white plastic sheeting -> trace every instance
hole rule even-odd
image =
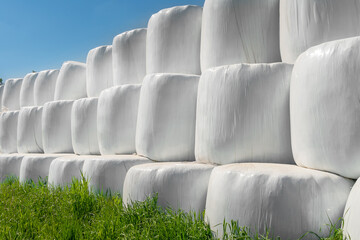
[[[77,178],[75,179],[81,180],[82,169],[84,162],[84,160],[80,158],[74,157],[68,157],[64,156],[66,157],[59,157],[52,161],[49,167],[48,184],[54,186],[67,186],[71,185],[73,179]]]
[[[19,78],[15,78],[17,79],[7,79],[5,82],[2,98],[2,110],[5,111],[10,110],[8,111],[19,110],[20,108],[20,93],[23,79]]]
[[[123,188],[125,177],[129,169],[134,166],[141,164],[150,163],[151,161],[146,158],[135,155],[109,155],[105,156],[85,156],[80,158],[85,160],[83,167],[83,172],[84,176],[88,181],[90,189],[97,192],[101,191],[105,192],[110,191],[113,193],[123,193]]]
[[[138,108],[141,85],[123,85],[113,87],[102,92],[99,98],[97,119],[98,125],[98,135],[100,151],[102,155],[123,154],[131,154],[136,152],[135,147],[135,138]]]
[[[346,204],[343,217],[344,220],[343,225],[344,234],[347,238],[346,239],[356,240],[360,239],[359,219],[360,213],[360,207],[359,203],[360,199],[360,182],[358,179],[351,191]]]
[[[86,84],[86,64],[81,62],[72,61],[68,61],[63,63],[59,73],[58,79],[56,82],[56,84],[54,96],[54,100],[75,100],[87,97]]]
[[[20,173],[20,166],[24,155],[22,154],[1,154],[0,157],[0,182],[4,181],[6,178],[12,176],[19,177]]]
[[[360,96],[360,81],[359,77],[360,71],[360,38],[356,37],[327,43],[311,48],[300,56],[296,62],[294,68],[291,83],[290,105],[292,146],[295,162],[300,166],[332,172],[347,177],[356,179],[360,177],[360,167],[359,163],[360,149],[357,144],[360,140],[360,130],[359,126],[360,112],[359,100]]]
[[[114,85],[133,84],[137,84],[141,83],[146,73],[146,29],[137,29],[125,32],[116,36],[113,40],[113,51],[112,55],[113,59],[113,79]]]
[[[203,72],[209,68],[224,65],[242,63],[268,63],[281,61],[279,45],[279,0],[253,0],[249,1],[245,0],[206,0],[204,5],[201,38],[201,68]]]
[[[42,132],[43,148],[45,153],[73,153],[72,141],[71,130],[71,114],[73,103],[75,101],[53,101],[45,104],[43,109],[42,124]]]
[[[83,98],[75,101],[72,108],[71,119],[71,129],[73,149],[76,154],[80,154],[84,155],[89,154],[100,154],[98,141],[97,130],[97,116],[98,98]]]
[[[289,93],[292,65],[280,63],[273,64],[243,64],[224,66],[207,70],[201,75],[199,86],[197,108],[195,156],[197,161],[221,164],[241,162],[261,162],[284,163],[294,163],[292,155],[290,138]]]
[[[275,236],[279,236],[283,239],[297,239],[307,232],[312,231],[318,233],[321,227],[320,236],[326,236],[329,230],[326,224],[336,223],[343,213],[347,198],[354,183],[352,180],[346,179],[334,174],[298,167],[294,165],[258,163],[242,163],[222,166],[214,168],[210,178],[207,196],[205,218],[210,224],[213,230],[222,234],[222,224],[224,219],[228,222],[235,220],[241,226],[250,227],[253,233],[257,230],[260,234],[264,234],[267,228]]]
[[[193,211],[196,212],[203,212],[205,208],[206,197],[209,179],[212,170],[214,166],[205,164],[193,163],[153,163],[151,164],[145,164],[132,167],[128,172],[125,179],[124,188],[124,203],[130,204],[133,201],[144,201],[148,197],[157,194],[158,198],[158,204],[164,208],[170,207],[176,210],[180,209],[187,212]]]
[[[38,73],[28,73],[24,78],[22,82],[22,84],[20,92],[20,107],[33,106],[34,106],[34,89],[35,83]]]
[[[284,62],[294,63],[298,56],[309,48],[316,45],[326,42],[360,35],[360,4],[358,0],[324,0],[320,1],[314,0],[280,0],[280,44],[282,60]]]
[[[201,30],[202,8],[198,6],[179,6],[171,8],[164,9],[153,15],[149,20],[148,25],[146,47],[146,67],[147,73],[177,73],[200,74],[200,46]]]
[[[19,153],[43,153],[42,134],[42,115],[43,107],[24,107],[20,110],[18,118],[17,135],[17,148]]]
[[[8,111],[6,112],[2,112],[0,115],[0,151],[3,153],[16,153],[17,151],[17,130],[19,111]]]
[[[157,161],[191,161],[195,160],[194,152],[195,132],[196,110],[197,93],[199,76],[193,75],[163,74],[152,74],[146,76],[144,80],[140,95],[139,109],[137,121],[136,136],[136,150],[138,154]]]
[[[112,86],[113,86],[113,77],[112,54],[112,45],[108,46],[101,46],[90,50],[87,56],[86,67],[86,79],[87,97],[97,97],[100,95],[101,91]]]
[[[59,70],[46,70],[38,73],[37,80],[36,78],[34,89],[34,102],[36,106],[42,106],[46,103],[54,100],[55,89],[57,80],[59,74]]]

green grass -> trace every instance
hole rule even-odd
[[[97,194],[89,192],[87,182],[74,180],[71,187],[59,188],[47,187],[46,181],[41,181],[37,184],[32,183],[20,184],[17,178],[10,178],[0,185],[0,239],[215,239],[214,234],[211,230],[209,225],[202,220],[203,215],[187,214],[181,211],[174,211],[170,209],[162,210],[157,204],[157,198],[148,199],[144,202],[136,202],[127,208],[123,206],[122,199],[119,195],[103,194]],[[249,229],[237,226],[236,221],[223,224],[228,233],[224,234],[223,239],[241,239],[248,240],[257,239],[261,240],[276,239],[269,236],[261,236],[257,234],[252,234]],[[332,226],[332,232],[328,239],[343,239],[341,230]]]

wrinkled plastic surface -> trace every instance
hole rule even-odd
[[[359,203],[360,199],[360,181],[358,180],[357,180],[351,191],[346,204],[343,217],[344,221],[343,226],[344,234],[347,238],[348,239],[355,240],[359,240],[360,238],[359,220],[360,212],[360,207]]]
[[[19,111],[9,111],[7,112],[2,112],[0,115],[0,151],[3,153],[17,153],[17,133],[18,121]]]
[[[113,78],[114,86],[126,84],[138,84],[142,83],[143,79],[146,74],[146,29],[137,29],[125,32],[118,35],[113,39]]]
[[[86,84],[86,64],[81,62],[72,61],[68,61],[63,63],[62,67],[61,67],[55,89],[54,100],[75,100],[87,97]]]
[[[66,157],[59,157],[52,161],[49,167],[48,184],[54,186],[70,186],[74,178],[80,180],[81,180],[82,169],[84,162],[84,160],[80,158],[74,157],[70,157],[64,156]]]
[[[152,74],[146,76],[144,80],[140,95],[139,109],[137,121],[136,138],[136,150],[138,154],[149,158],[156,161],[191,161],[195,160],[194,152],[195,132],[196,110],[197,93],[199,76],[193,75],[163,74]]]
[[[280,44],[282,60],[284,62],[294,63],[298,56],[309,48],[316,45],[326,42],[360,35],[360,2],[357,0],[324,0],[320,1],[316,0],[280,0]]]
[[[43,107],[22,107],[19,113],[18,119],[17,138],[17,148],[19,153],[43,153],[42,134],[42,115]]]
[[[23,79],[19,78],[15,78],[17,79],[7,79],[5,82],[2,98],[2,110],[5,111],[10,111],[19,110],[20,108],[20,93]]]
[[[75,153],[83,155],[90,154],[100,154],[98,141],[97,130],[97,116],[98,98],[84,98],[75,101],[72,108],[71,119],[71,131],[73,148]]]
[[[360,167],[359,163],[360,151],[358,144],[360,137],[359,121],[360,117],[360,107],[359,103],[360,95],[360,38],[352,38],[327,43],[311,48],[300,56],[295,64],[292,76],[290,100],[292,147],[295,161],[298,165],[310,168],[332,172],[350,178],[357,179],[360,175]]]
[[[164,9],[153,15],[148,22],[146,53],[146,67],[147,73],[177,73],[200,74],[200,48],[201,28],[202,8],[198,6],[178,6],[172,8]]]
[[[220,164],[226,164],[238,162],[261,162],[284,163],[294,163],[291,150],[289,107],[289,93],[292,65],[278,63],[274,64],[242,64],[225,66],[207,70],[201,75],[198,92],[195,153],[197,161]]]
[[[20,93],[20,107],[33,106],[34,106],[34,91],[35,83],[38,73],[28,73],[23,79],[21,88]]]
[[[34,89],[34,102],[36,106],[42,106],[46,103],[54,100],[55,88],[59,73],[59,70],[46,70],[38,73],[37,80],[36,78]]]
[[[329,173],[303,168],[294,165],[257,163],[242,163],[222,166],[214,168],[210,178],[208,190],[205,217],[214,231],[222,235],[222,224],[225,218],[226,223],[232,220],[237,221],[238,225],[250,227],[252,232],[256,231],[263,235],[267,229],[275,236],[279,236],[283,239],[298,239],[309,230],[318,233],[321,227],[320,237],[328,236],[330,220],[334,225],[342,216],[349,193],[354,181]],[[309,235],[304,239],[319,239],[314,235]]]
[[[206,0],[204,5],[201,38],[201,68],[203,72],[209,68],[224,65],[242,63],[263,63],[280,62],[279,35],[279,0],[220,0]]]
[[[125,85],[121,86],[116,86],[103,91],[99,97],[98,108],[98,114],[97,118],[98,124],[98,134],[100,151],[102,155],[123,154],[131,154],[136,152],[135,147],[135,139],[139,100],[141,85]]]
[[[42,134],[43,146],[44,152],[49,154],[58,153],[73,153],[72,139],[71,132],[71,114],[73,103],[75,101],[67,101],[58,101],[50,102],[45,104],[43,109],[42,124]]]
[[[19,177],[20,173],[20,167],[22,160],[24,156],[23,154],[0,154],[0,182],[4,181],[7,177],[12,177],[10,176]]]
[[[153,163],[151,164],[145,164],[132,167],[128,172],[125,179],[124,188],[124,203],[130,203],[133,201],[144,201],[148,197],[157,194],[158,200],[158,204],[164,208],[170,207],[175,210],[180,209],[187,212],[191,211],[199,213],[204,211],[205,207],[206,197],[209,178],[212,170],[214,166],[205,164],[193,163]]]
[[[86,67],[86,79],[87,97],[99,97],[101,91],[112,86],[113,86],[113,77],[112,54],[112,46],[100,46],[89,51],[87,56]]]

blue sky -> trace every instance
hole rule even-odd
[[[164,8],[180,5],[192,4],[202,6],[205,0],[32,0],[0,0],[0,77],[4,80],[14,77],[22,77],[33,70],[38,71],[49,69],[59,69],[64,61],[73,60],[85,62],[88,51],[96,46],[111,44],[113,37],[122,32],[136,28],[146,27],[148,20],[152,14]]]

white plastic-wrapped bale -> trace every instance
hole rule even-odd
[[[280,45],[282,60],[284,62],[294,63],[298,56],[309,48],[316,45],[326,42],[360,35],[360,5],[358,0],[324,0],[320,1],[314,0],[280,0]]]
[[[46,103],[54,100],[54,96],[55,92],[56,82],[59,74],[59,70],[46,70],[38,73],[37,80],[36,78],[34,89],[34,102],[36,106],[42,106]]]
[[[97,124],[100,151],[102,155],[123,154],[131,154],[136,152],[135,147],[135,138],[138,108],[141,85],[124,85],[113,87],[102,92],[99,98],[98,107]]]
[[[196,109],[197,93],[199,76],[193,75],[163,74],[152,74],[146,76],[143,83],[140,95],[139,107],[136,132],[136,150],[138,154],[157,161],[191,161],[195,160],[194,152],[195,136]]]
[[[75,179],[81,180],[82,176],[82,170],[84,162],[84,160],[79,157],[70,157],[64,156],[66,157],[59,157],[52,161],[49,167],[48,184],[51,186],[70,186],[74,178]]]
[[[154,163],[150,164],[145,164],[132,167],[128,172],[125,179],[123,195],[124,199],[124,203],[128,204],[134,201],[144,201],[148,196],[152,197],[157,193],[158,200],[158,204],[164,208],[170,207],[175,210],[181,209],[182,210],[188,212],[192,211],[198,213],[202,213],[204,211],[205,207],[208,184],[211,172],[214,166],[206,164],[192,163]]]
[[[201,68],[203,72],[207,69],[213,67],[231,64],[244,63],[268,63],[281,61],[279,45],[279,0],[253,0],[249,1],[245,0],[206,0],[204,5],[201,38]]]
[[[221,236],[223,229],[222,224],[225,218],[226,223],[232,220],[237,221],[238,225],[250,227],[251,232],[256,231],[260,234],[265,234],[266,230],[270,230],[270,236],[278,236],[282,239],[298,239],[308,231],[319,233],[321,237],[328,236],[329,231],[328,224],[337,222],[342,216],[347,198],[354,183],[353,181],[334,174],[299,167],[294,165],[259,163],[243,163],[239,164],[232,164],[214,168],[209,181],[205,214],[205,218],[210,224],[213,230]]]
[[[34,92],[35,82],[38,75],[38,73],[28,73],[24,78],[22,82],[22,84],[20,92],[20,107],[33,106],[34,106]]]
[[[3,109],[1,108],[3,108],[2,105],[3,107],[2,102],[3,95],[4,89],[4,85],[0,85],[0,113]]]
[[[135,155],[109,155],[105,156],[85,156],[80,158],[85,160],[83,167],[83,171],[84,177],[88,180],[89,188],[94,191],[98,192],[100,191],[105,192],[110,191],[113,193],[118,193],[123,194],[123,188],[125,177],[129,169],[134,166],[140,164],[151,163],[151,161],[146,158]]]
[[[2,98],[2,110],[5,111],[10,111],[19,110],[20,108],[20,95],[22,83],[23,79],[19,78],[15,78],[17,79],[7,79],[5,82]]]
[[[272,64],[241,64],[218,67],[205,71],[200,78],[197,107],[195,153],[197,161],[208,163],[225,164],[240,162],[294,163],[291,148],[289,105],[289,93],[292,65],[280,63]]]
[[[2,112],[0,116],[0,151],[3,153],[16,153],[17,151],[17,133],[18,121],[19,111],[8,111],[6,112]]]
[[[86,155],[87,154],[100,154],[99,147],[97,132],[97,116],[98,98],[84,98],[75,101],[72,108],[71,119],[71,129],[73,149],[76,154]]]
[[[0,157],[0,182],[4,181],[7,177],[13,177],[11,176],[18,177],[19,177],[20,173],[20,167],[22,160],[24,156],[23,154],[1,154]]]
[[[114,86],[118,85],[129,84],[137,84],[141,83],[146,73],[146,29],[136,29],[134,30],[125,32],[116,36],[113,40],[113,51],[112,55],[113,61],[113,78]]]
[[[298,165],[310,168],[332,172],[347,177],[355,179],[360,178],[360,167],[359,163],[360,149],[357,144],[360,140],[360,130],[359,126],[360,114],[360,107],[359,103],[360,95],[360,37],[325,43],[309,49],[298,58],[295,64],[291,80],[290,99],[291,129],[292,147],[295,161]]]
[[[42,132],[43,148],[45,153],[73,153],[72,141],[71,130],[71,114],[73,103],[75,101],[67,101],[56,101],[47,103],[44,105],[42,119]]]
[[[19,153],[43,153],[42,134],[42,115],[43,107],[24,107],[20,110],[18,118],[17,135],[17,148]]]
[[[164,9],[153,15],[150,19],[148,23],[146,46],[146,69],[147,73],[176,73],[199,74],[201,73],[200,66],[200,46],[201,30],[202,8],[198,6],[178,6],[172,8]]]
[[[112,45],[108,46],[101,46],[90,50],[87,56],[86,67],[86,79],[87,97],[97,97],[100,95],[101,91],[110,87],[113,86],[113,77],[112,54]]]
[[[359,220],[360,214],[360,207],[359,203],[360,199],[360,180],[357,180],[351,191],[346,204],[343,217],[344,222],[343,223],[343,228],[345,237],[347,237],[343,239],[359,240],[360,238]]]
[[[61,67],[55,89],[54,100],[75,100],[87,97],[86,84],[86,64],[84,63],[73,61],[68,61],[63,63],[62,67]]]

